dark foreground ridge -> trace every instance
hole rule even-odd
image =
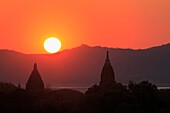
[[[12,84],[4,83],[0,83],[0,113],[170,113],[170,90],[158,90],[156,86],[152,84],[147,81],[144,81],[139,83],[131,82],[126,86],[120,83],[116,83],[111,87],[106,88],[99,85],[95,85],[91,87],[87,90],[85,94],[78,91],[67,89],[55,90],[49,89],[45,89],[43,94],[38,95],[34,95],[30,93],[26,90],[17,87]]]
[[[0,113],[170,113],[170,90],[166,89],[162,90],[157,90],[157,86],[147,81],[143,81],[139,83],[132,82],[131,80],[127,86],[117,82],[115,78],[115,73],[109,58],[109,53],[107,52],[106,58],[101,74],[101,79],[98,85],[94,85],[88,89],[84,94],[78,91],[68,89],[64,89],[56,90],[48,88],[44,88],[44,82],[38,70],[37,64],[35,62],[33,70],[26,84],[26,89],[21,88],[20,83],[17,88],[15,85],[7,83],[0,83]]]

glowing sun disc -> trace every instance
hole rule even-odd
[[[58,39],[54,37],[49,37],[51,38],[46,39],[44,43],[44,48],[47,52],[51,53],[55,53],[59,51],[61,47],[61,41]]]

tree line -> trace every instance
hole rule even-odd
[[[94,85],[88,89],[85,93],[81,93],[81,92],[69,89],[65,89],[55,90],[49,88],[45,89],[44,93],[34,95],[26,91],[25,89],[19,88],[14,85],[10,83],[0,83],[0,113],[170,113],[170,89],[164,89],[158,90],[157,86],[147,81],[143,81],[139,83],[137,83],[130,81],[128,85],[124,85],[120,83],[116,83],[111,86],[107,86]]]

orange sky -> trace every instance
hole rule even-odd
[[[69,48],[75,47],[82,44],[85,44],[93,46],[98,46],[98,45],[110,47],[131,48],[145,48],[170,42],[170,0],[0,0],[0,49],[10,49],[18,51],[25,53],[46,53],[43,47],[43,41],[48,37],[54,36],[59,38],[62,42],[62,50]]]

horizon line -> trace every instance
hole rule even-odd
[[[154,48],[164,46],[169,45],[170,43],[166,43],[158,45],[157,45],[144,48],[130,48],[126,47],[128,48],[125,48],[121,47],[123,48],[119,47],[112,47],[97,45],[94,46],[86,44],[81,44],[78,46],[77,46],[70,48],[65,49],[60,51],[56,53],[50,54],[52,53],[27,53],[21,52],[17,50],[9,49],[0,49],[0,51],[11,51],[23,54],[32,55],[52,55],[59,54],[59,53],[73,49],[84,46],[93,48],[98,47],[112,49],[121,49],[128,50],[126,49],[131,50],[135,50],[133,51],[141,50],[145,50]]]

